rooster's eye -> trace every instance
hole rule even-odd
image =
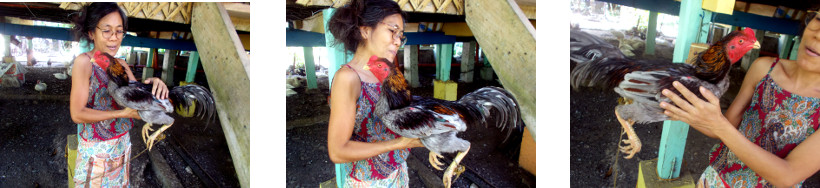
[[[742,44],[743,42],[742,38],[741,40],[740,38],[739,43]]]

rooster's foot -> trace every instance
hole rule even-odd
[[[616,109],[615,113],[618,120],[628,137],[628,139],[625,139],[619,142],[619,147],[620,151],[627,154],[626,159],[630,159],[637,153],[641,150],[641,145],[642,145],[633,128],[634,120],[623,120]],[[625,143],[625,145],[621,145],[621,143]]]
[[[172,125],[173,124],[167,124],[169,125],[164,125],[155,132],[150,135],[147,139],[144,137],[143,137],[144,141],[146,144],[149,151],[150,151],[155,142],[161,140],[165,138],[164,134],[161,134],[161,133]],[[143,136],[148,133],[146,132],[144,127]]]
[[[438,170],[444,170],[440,167],[444,165],[443,163],[438,160],[438,158],[442,158],[444,157],[432,151],[430,151],[429,154],[428,160],[433,167]]]
[[[469,146],[466,151],[460,152],[459,152],[452,162],[444,172],[443,181],[444,186],[447,188],[451,187],[452,183],[455,180],[452,178],[454,174],[456,180],[460,175],[462,173],[465,171],[465,167],[460,165],[459,164],[464,157],[468,152],[469,150]]]

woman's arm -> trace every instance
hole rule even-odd
[[[665,90],[663,94],[673,100],[680,109],[670,105],[664,105],[667,110],[667,115],[690,124],[694,127],[707,130],[713,133],[742,161],[760,176],[778,187],[790,187],[812,175],[820,169],[820,160],[816,160],[816,156],[820,155],[820,136],[812,135],[801,143],[784,159],[769,152],[752,142],[738,131],[736,126],[719,114],[719,99],[707,90],[701,87],[701,92],[708,102],[700,99],[676,81],[674,85],[690,103]]]
[[[366,142],[351,141],[350,138],[353,132],[356,113],[356,100],[361,89],[356,73],[349,69],[343,68],[338,71],[334,77],[333,87],[331,89],[331,108],[328,132],[328,153],[331,160],[335,163],[342,163],[363,160],[377,155],[383,153],[398,149],[422,146],[419,140],[402,137],[397,139],[386,141],[370,143]]]
[[[89,108],[85,106],[88,100],[89,94],[89,82],[91,74],[91,68],[90,59],[86,56],[81,55],[75,58],[72,70],[72,82],[70,94],[70,112],[72,120],[76,123],[90,123],[117,118],[139,118],[139,116],[135,110],[128,108],[122,110],[106,111],[102,111]]]

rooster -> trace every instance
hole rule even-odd
[[[411,96],[407,82],[398,68],[386,59],[372,56],[365,67],[377,77],[382,84],[381,87],[380,98],[375,105],[374,114],[380,118],[382,123],[392,131],[404,137],[413,138],[419,138],[422,144],[430,151],[428,160],[435,169],[442,170],[439,166],[443,165],[437,158],[442,158],[441,153],[459,152],[453,161],[444,172],[443,183],[446,187],[450,187],[453,174],[457,177],[464,171],[464,167],[458,165],[470,149],[470,142],[457,137],[455,133],[467,131],[468,126],[485,125],[493,125],[502,129],[507,134],[505,140],[514,132],[523,132],[523,123],[521,119],[517,101],[513,98],[512,94],[501,88],[491,86],[482,88],[467,94],[457,101],[451,101],[415,96]]]
[[[754,48],[759,48],[760,45],[751,29],[747,28],[741,31],[735,31],[711,45],[708,49],[698,54],[691,64],[675,63],[664,60],[637,60],[627,58],[611,45],[603,43],[601,39],[579,31],[571,31],[571,62],[576,65],[571,71],[571,87],[575,89],[582,87],[598,87],[604,89],[612,89],[621,96],[615,110],[615,115],[627,134],[628,140],[622,140],[626,145],[619,145],[620,150],[628,155],[624,157],[630,160],[641,148],[641,143],[632,127],[633,123],[647,123],[663,121],[668,119],[658,104],[663,101],[671,103],[660,91],[667,89],[681,95],[672,85],[673,81],[678,81],[699,97],[703,98],[698,89],[699,85],[713,92],[718,97],[722,96],[728,88],[728,74],[732,65],[743,57],[745,53]]]
[[[134,81],[129,81],[125,68],[119,63],[109,54],[97,51],[92,60],[94,62],[102,62],[101,64],[107,64],[106,72],[109,79],[108,85],[108,92],[120,106],[123,106],[137,110],[141,119],[146,122],[142,130],[142,137],[148,148],[150,150],[160,133],[170,127],[174,122],[174,118],[166,113],[171,113],[175,110],[183,116],[187,116],[192,115],[209,120],[213,117],[215,109],[213,96],[204,87],[196,85],[191,85],[179,86],[171,88],[168,94],[168,99],[158,99],[151,93],[152,85],[149,85]],[[149,131],[154,131],[151,127],[154,123],[164,125],[156,131],[149,135]]]

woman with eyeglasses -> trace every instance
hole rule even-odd
[[[76,163],[73,180],[76,187],[128,187],[129,177],[131,146],[129,133],[135,119],[140,118],[136,110],[118,106],[107,92],[108,79],[105,72],[108,62],[92,62],[93,53],[100,52],[115,55],[120,46],[127,28],[127,14],[115,3],[99,3],[95,2],[85,6],[74,19],[74,25],[72,29],[76,39],[86,40],[93,45],[93,49],[78,56],[73,61],[70,98],[70,112],[72,120],[77,124],[78,143]],[[143,81],[147,84],[153,83],[153,93],[159,98],[167,98],[168,89],[159,78],[150,78]],[[117,59],[115,63],[119,63],[126,67],[126,72],[130,80],[137,81],[123,59]]]
[[[354,54],[353,59],[338,70],[333,79],[330,102],[331,108],[328,131],[328,155],[333,162],[341,165],[346,177],[343,187],[408,187],[407,166],[405,160],[409,154],[409,148],[424,146],[418,139],[405,138],[389,131],[370,110],[379,98],[379,92],[381,85],[376,77],[369,71],[363,69],[370,57],[374,55],[391,60],[395,59],[397,52],[404,42],[403,30],[405,26],[406,16],[397,3],[389,0],[352,0],[349,4],[337,10],[328,23],[328,28],[336,40],[336,45],[343,45],[345,50]]]
[[[684,87],[674,86],[683,94],[683,98],[666,91],[662,92],[676,104],[660,103],[670,119],[683,121],[707,136],[718,139],[722,142],[715,145],[709,154],[710,164],[703,173],[698,182],[698,187],[800,187],[803,181],[817,172],[820,167],[820,134],[814,134],[818,129],[820,113],[820,19],[815,11],[811,11],[805,22],[796,60],[781,59],[774,57],[761,57],[755,60],[747,72],[738,94],[725,113],[721,113],[720,102],[710,91],[700,88],[707,100],[699,99]]]

